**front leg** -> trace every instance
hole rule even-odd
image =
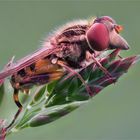
[[[112,78],[111,74],[108,72],[106,68],[102,66],[100,62],[97,60],[96,56],[100,55],[98,53],[98,55],[93,53],[92,55],[89,51],[86,51],[86,60],[89,61],[92,59],[99,68],[100,69],[110,78]]]

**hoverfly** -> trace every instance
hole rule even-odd
[[[37,85],[42,85],[57,79],[61,78],[66,72],[70,72],[74,73],[75,70],[83,67],[82,62],[86,60],[86,61],[90,61],[92,58],[106,74],[107,70],[103,67],[102,67],[98,61],[96,61],[96,54],[106,50],[115,49],[125,50],[130,49],[126,41],[119,34],[122,29],[122,26],[116,24],[115,20],[108,16],[103,16],[101,17],[94,18],[92,22],[85,20],[77,21],[69,23],[65,25],[59,29],[51,36],[46,39],[43,44],[42,48],[31,54],[21,59],[15,63],[10,63],[0,74],[0,81],[7,77],[11,75],[11,84],[14,90],[13,98],[15,102],[19,109],[16,114],[12,122],[8,125],[7,129],[13,124],[18,116],[22,109],[22,105],[19,101],[18,94],[19,91],[24,91],[27,93],[32,86]],[[82,80],[82,76],[78,75],[81,80]]]

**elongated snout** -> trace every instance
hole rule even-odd
[[[109,44],[109,49],[115,49],[128,50],[129,48],[129,46],[126,40],[119,34],[114,30],[112,30],[109,34],[109,41],[110,39]]]

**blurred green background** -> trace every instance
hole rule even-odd
[[[140,1],[107,1],[103,0],[97,1],[51,1],[22,1],[0,1],[0,69],[4,66],[13,55],[15,55],[17,59],[22,57],[39,48],[43,40],[48,34],[59,26],[64,24],[69,21],[82,18],[88,18],[94,16],[108,15],[113,17],[118,23],[124,26],[124,30],[122,34],[130,44],[131,48],[129,51],[122,51],[121,55],[125,57],[132,55],[140,54]],[[87,104],[81,107],[67,116],[52,123],[41,127],[22,130],[7,137],[7,140],[13,140],[17,139],[24,140],[62,140],[133,140],[140,140],[140,109],[139,111],[140,103],[140,63],[136,65],[114,85],[108,87],[104,90]],[[4,95],[4,102],[0,106],[0,118],[6,118],[8,121],[16,111],[17,108],[12,99],[12,93]],[[8,87],[10,91],[10,86]]]

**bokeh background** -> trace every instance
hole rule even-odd
[[[97,1],[90,1],[86,0],[80,1],[43,1],[12,1],[8,1],[0,1],[0,69],[4,66],[13,55],[15,55],[17,59],[26,55],[39,48],[42,41],[51,31],[55,30],[58,26],[62,25],[71,20],[89,18],[93,16],[98,16],[107,15],[111,16],[120,24],[124,26],[124,30],[122,34],[127,40],[132,48],[128,51],[122,51],[121,55],[125,57],[132,55],[140,54],[140,1],[131,0],[113,1],[107,1],[103,0]],[[110,86],[105,89],[87,104],[81,107],[67,116],[52,123],[41,127],[22,130],[7,137],[7,140],[14,140],[18,139],[23,140],[61,140],[128,140],[140,140],[140,67],[140,62],[136,65],[114,85]],[[12,99],[12,93],[4,96],[3,102],[0,106],[0,118],[6,118],[8,121],[16,111],[17,109]]]

